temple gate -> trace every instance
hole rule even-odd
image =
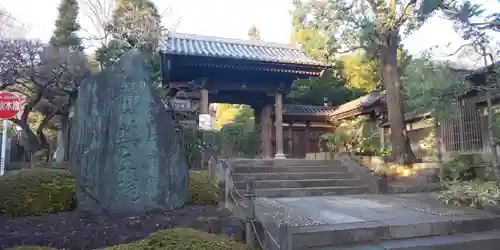
[[[253,41],[185,34],[170,33],[162,52],[162,70],[165,85],[180,87],[190,85],[194,86],[199,90],[188,95],[194,100],[199,100],[199,109],[201,114],[209,114],[209,103],[248,104],[255,110],[256,126],[260,129],[261,139],[261,157],[266,158],[285,158],[284,149],[283,120],[283,96],[289,91],[293,81],[299,78],[317,77],[329,67],[307,57],[306,53],[299,47],[291,45]]]

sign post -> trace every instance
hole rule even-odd
[[[22,100],[17,94],[9,92],[4,91],[0,91],[0,119],[3,119],[2,128],[1,152],[0,161],[0,176],[3,176],[5,171],[5,167],[7,151],[8,127],[8,119],[15,117],[21,108]]]
[[[201,142],[202,146],[201,150],[201,167],[204,168],[205,164],[205,156],[206,158],[205,151],[207,146],[205,140],[205,131],[209,131],[212,130],[212,117],[208,114],[199,114],[199,119],[198,117],[199,122],[198,127],[201,132]],[[209,174],[211,170],[209,168]]]
[[[208,131],[212,130],[212,118],[210,114],[200,114],[199,117],[199,129],[202,131]]]

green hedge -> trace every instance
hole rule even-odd
[[[15,247],[9,248],[6,250],[58,250],[55,248],[39,246],[17,246]]]
[[[153,250],[251,250],[245,245],[235,241],[223,235],[219,235],[211,234],[188,228],[174,228],[159,231],[152,233],[146,238],[132,243],[113,246],[103,249],[106,250],[133,250],[144,249]],[[58,250],[54,248],[34,246],[21,246],[10,248],[7,250]]]
[[[36,216],[49,213],[53,213],[72,210],[75,206],[76,186],[76,182],[72,174],[66,170],[62,170],[42,168],[35,168],[33,169],[21,170],[10,173],[6,176],[0,177],[0,214],[12,217],[27,216]],[[190,195],[188,204],[202,205],[209,204],[217,204],[219,193],[216,183],[210,181],[207,172],[192,172],[190,174],[190,185],[189,189]]]
[[[35,216],[50,213],[72,210],[75,205],[75,186],[76,182],[72,174],[66,170],[35,168],[36,169],[21,170],[11,173],[5,176],[0,177],[0,214],[12,217],[23,216]]]
[[[105,249],[108,250],[125,250],[148,249],[177,250],[250,250],[246,246],[227,237],[222,235],[211,234],[188,228],[175,228],[173,229],[162,230],[151,234],[145,239],[128,244],[118,245]]]
[[[188,202],[189,204],[196,205],[202,205],[211,204],[216,205],[218,204],[219,190],[217,183],[211,181],[207,172],[191,171],[190,174],[190,183],[189,192],[190,196]]]

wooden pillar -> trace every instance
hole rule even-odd
[[[283,112],[282,97],[282,93],[278,91],[275,96],[275,129],[276,151],[275,158],[278,159],[284,159],[286,158],[283,152],[283,116],[282,118]]]
[[[254,118],[255,116],[254,125],[254,133],[259,136],[258,150],[258,156],[262,156],[263,155],[262,140],[262,124],[261,119],[262,107],[259,107],[252,105],[252,107],[254,111]]]
[[[208,114],[209,112],[209,100],[208,89],[204,88],[202,88],[201,91],[200,111],[201,114]]]
[[[202,84],[201,94],[200,107],[200,114],[209,114],[209,97],[208,90],[206,87],[206,79],[203,79]],[[205,150],[201,150],[201,156],[200,163],[202,168],[205,168],[206,159]],[[204,133],[205,132],[201,131],[202,141],[204,142],[205,140]]]
[[[383,149],[385,149],[385,131],[384,127],[380,126],[379,129],[380,144],[380,148]]]
[[[289,151],[288,153],[289,157],[293,157],[294,156],[293,139],[293,122],[289,122],[288,127],[288,147]]]
[[[267,105],[262,109],[260,116],[261,132],[261,146],[262,150],[261,157],[264,159],[268,159],[272,158],[271,137],[272,122],[271,117],[271,106]]]
[[[306,121],[305,131],[304,135],[305,147],[306,154],[310,152],[311,148],[310,150],[310,143],[309,138],[310,138],[309,134],[310,122],[308,121]]]

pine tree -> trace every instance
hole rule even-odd
[[[55,29],[52,36],[50,40],[50,45],[57,47],[61,47],[74,49],[79,50],[83,50],[81,43],[81,39],[75,34],[79,31],[80,27],[77,21],[78,14],[79,8],[77,0],[62,0],[58,8],[59,15],[55,23]]]
[[[259,41],[263,40],[261,38],[260,31],[254,24],[253,27],[252,25],[248,31],[248,36],[250,40]]]
[[[115,11],[114,9],[112,19],[108,27],[113,39],[96,51],[96,57],[100,64],[101,68],[109,66],[125,53],[133,48],[137,48],[145,52],[153,52],[158,42],[161,29],[161,19],[158,11],[153,2],[149,0],[116,0]]]

